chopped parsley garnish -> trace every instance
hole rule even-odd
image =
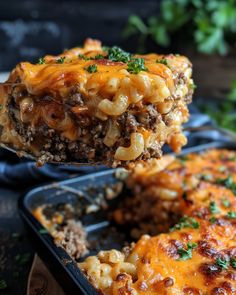
[[[0,106],[0,112],[3,108],[3,105],[1,103]]]
[[[226,167],[224,166],[220,166],[218,170],[220,171],[218,172],[222,172],[226,171]]]
[[[201,212],[196,212],[196,216],[200,217],[198,218],[203,218],[203,213]]]
[[[229,261],[225,259],[223,259],[219,257],[219,258],[216,259],[216,264],[222,268],[223,269],[227,269],[229,264]]]
[[[1,279],[0,280],[0,290],[3,290],[7,288],[7,284],[5,280]]]
[[[217,218],[213,216],[212,218],[211,216],[209,220],[211,224],[215,224],[217,220]]]
[[[86,61],[91,59],[92,58],[85,56],[87,55],[82,54],[78,54],[78,58],[80,58]]]
[[[149,70],[145,67],[144,60],[143,58],[134,58],[129,62],[128,63],[127,71],[131,73],[132,74],[137,74],[141,71],[145,71]]]
[[[112,61],[118,62],[122,62],[126,63],[130,61],[131,61],[131,54],[116,46],[112,46],[114,47],[108,47],[102,48],[108,53],[108,57],[107,58]]]
[[[158,59],[157,58],[156,63],[160,63],[165,65],[168,66],[168,62],[166,58],[160,58],[162,59]]]
[[[224,179],[217,179],[216,182],[217,184],[222,185],[229,189],[236,195],[236,181],[235,183],[232,176],[230,176]]]
[[[236,258],[231,258],[230,261],[230,265],[234,268],[236,269]]]
[[[220,213],[220,209],[218,207],[215,202],[211,201],[213,202],[210,202],[210,204],[209,209],[212,214],[215,214]]]
[[[181,164],[185,164],[185,163],[188,159],[188,155],[184,155],[179,158],[179,159],[181,163]]]
[[[84,69],[86,70],[90,73],[93,73],[97,72],[97,65],[96,64],[92,64],[90,65],[86,68]]]
[[[170,228],[170,232],[184,228],[192,228],[196,229],[199,228],[199,224],[196,220],[196,219],[192,217],[185,216],[180,219],[180,220],[174,227]]]
[[[232,212],[234,211],[229,212],[227,213],[227,217],[231,219],[236,219],[236,211]]]
[[[190,89],[194,89],[193,90],[197,88],[197,85],[194,83],[192,83],[189,85]]]
[[[63,64],[65,60],[66,57],[59,57],[61,58],[57,59],[57,63],[59,64]]]
[[[236,161],[236,156],[233,156],[228,159],[231,161]]]
[[[44,58],[42,57],[43,58],[39,58],[38,63],[39,64],[41,65],[46,63]]]
[[[96,54],[98,55],[95,55],[94,59],[96,60],[100,59],[104,59],[105,57],[105,56],[101,54]]]
[[[187,249],[181,248],[178,249],[177,252],[180,256],[178,259],[179,260],[187,260],[191,258],[192,258],[192,250],[196,248],[198,245],[197,243],[193,243],[189,242],[188,244],[187,242]]]
[[[231,205],[230,201],[227,199],[222,199],[222,203],[225,208],[229,208]]]
[[[207,181],[211,181],[213,178],[214,177],[210,174],[202,174],[200,177],[201,179]]]

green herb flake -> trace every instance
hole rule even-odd
[[[179,160],[181,163],[181,164],[185,164],[188,159],[189,161],[188,155],[184,155],[180,157]]]
[[[97,71],[97,65],[96,64],[92,64],[90,65],[86,68],[84,69],[90,73],[96,73]]]
[[[196,212],[196,216],[200,217],[198,218],[203,218],[203,213],[201,212]]]
[[[86,61],[91,59],[92,58],[85,56],[87,55],[82,54],[78,54],[78,58],[80,58]]]
[[[165,65],[168,66],[168,62],[166,58],[160,58],[162,59],[158,59],[157,58],[156,63],[160,63]]]
[[[104,47],[104,52],[105,50],[108,54],[108,59],[112,61],[118,62],[122,62],[127,63],[131,61],[132,54],[131,56],[131,54],[116,46],[114,46],[110,48],[108,47],[107,46],[106,51]]]
[[[231,205],[230,201],[227,199],[222,199],[222,203],[225,208],[229,208]]]
[[[102,50],[106,52],[107,54],[110,47],[108,46],[102,46]]]
[[[66,57],[59,57],[61,58],[57,59],[57,63],[59,64],[63,64],[65,60]]]
[[[210,174],[202,174],[200,177],[201,179],[207,181],[211,181],[213,178],[214,177]]]
[[[196,219],[192,217],[185,216],[180,219],[180,220],[174,227],[170,228],[170,232],[184,228],[191,228],[195,229],[199,228],[199,224],[196,220]]]
[[[177,252],[178,253],[180,257],[179,256],[178,260],[187,260],[191,258],[192,258],[192,250],[196,248],[198,245],[197,243],[193,243],[189,242],[188,244],[187,242],[187,249],[181,248],[178,249]]]
[[[227,217],[231,219],[236,219],[236,211],[232,212],[234,211],[229,212],[227,213]]]
[[[46,63],[44,58],[42,57],[43,58],[39,58],[38,63],[39,64],[41,65]]]
[[[190,89],[194,89],[193,90],[197,88],[197,85],[194,83],[192,83],[189,85]]]
[[[236,181],[235,183],[232,176],[230,176],[224,179],[217,179],[216,182],[217,184],[222,185],[229,189],[236,195]]]
[[[218,170],[220,171],[218,172],[225,172],[227,168],[224,166],[220,166]]]
[[[236,156],[233,156],[228,159],[231,161],[232,161],[236,162]]]
[[[95,55],[94,59],[96,60],[100,59],[104,59],[105,57],[105,56],[101,54],[96,54],[98,55]]]
[[[236,258],[231,258],[230,260],[230,264],[235,270],[236,268]]]
[[[220,209],[218,207],[215,202],[211,201],[213,202],[210,202],[210,204],[209,209],[212,214],[215,214],[220,213]]]
[[[225,259],[219,257],[219,258],[216,259],[216,264],[222,268],[223,269],[227,269],[229,265],[229,261]]]
[[[5,280],[1,279],[0,280],[0,290],[3,290],[7,288],[7,284]]]
[[[217,220],[217,218],[213,216],[212,218],[211,216],[209,220],[211,224],[215,224]]]
[[[145,71],[149,70],[145,67],[144,60],[143,58],[134,58],[129,62],[128,63],[127,71],[131,73],[132,74],[137,74],[141,71]]]

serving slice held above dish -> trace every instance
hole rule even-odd
[[[1,106],[0,117],[1,132],[0,141],[6,147],[31,155],[36,159],[39,166],[47,162],[60,163],[93,164],[102,163],[111,166],[126,166],[131,163],[152,158],[160,158],[162,154],[162,147],[166,142],[177,153],[187,141],[182,132],[182,124],[188,120],[188,112],[187,105],[191,100],[194,86],[191,76],[192,71],[191,64],[188,59],[182,56],[170,54],[165,56],[156,54],[136,55],[128,53],[117,47],[104,48],[99,41],[87,39],[83,48],[74,48],[56,56],[46,56],[40,59],[38,64],[23,62],[17,65],[6,82],[0,85],[0,102]]]

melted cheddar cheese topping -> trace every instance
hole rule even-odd
[[[178,223],[164,233],[154,236],[145,235],[129,248],[121,252],[116,250],[104,251],[99,252],[97,256],[88,257],[79,265],[93,285],[104,294],[131,294],[152,295],[157,294],[164,295],[196,295],[209,294],[216,295],[220,294],[231,295],[236,294],[236,152],[223,149],[214,149],[197,154],[190,154],[181,158],[174,159],[171,155],[158,161],[152,161],[143,165],[138,165],[129,180],[129,188],[138,184],[142,185],[136,190],[143,198],[137,205],[142,207],[140,203],[149,201],[149,195],[142,193],[149,190],[153,193],[153,188],[160,189],[165,189],[165,193],[171,196],[175,193],[178,205],[175,210],[182,216]],[[150,210],[150,216],[146,223],[152,223],[154,212]],[[155,212],[157,218],[162,215],[162,211]],[[129,212],[135,215],[135,208],[131,208]],[[161,199],[163,195],[157,193],[156,197]],[[167,212],[173,208],[166,207]],[[165,198],[161,201],[165,204]]]
[[[99,41],[88,40],[85,44],[84,48],[76,48],[66,51],[62,54],[57,56],[45,56],[45,64],[32,64],[28,62],[23,62],[18,65],[14,71],[14,73],[26,87],[29,92],[34,95],[39,95],[45,93],[49,93],[59,100],[67,95],[70,86],[78,84],[80,93],[90,98],[90,94],[94,88],[99,92],[101,96],[109,98],[114,93],[112,87],[109,88],[109,82],[114,78],[119,80],[127,77],[131,78],[131,84],[139,86],[138,92],[143,96],[147,92],[146,85],[139,85],[139,75],[133,75],[127,71],[127,64],[120,62],[114,62],[106,59],[90,60],[85,60],[77,56],[84,55],[88,58],[94,57],[98,54],[106,55],[103,50]],[[155,62],[163,56],[151,53],[146,55],[134,55],[134,57],[142,57],[145,61],[145,65],[148,70],[142,73],[151,80],[146,79],[150,86],[157,87],[158,83],[155,79],[156,76],[162,78],[169,90],[175,92],[173,71],[176,74],[181,72],[185,73],[186,77],[190,78],[191,74],[190,67],[190,63],[187,58],[180,56],[175,56],[171,55],[166,58],[169,66]],[[97,64],[97,72],[91,74],[86,69],[93,64]],[[63,63],[56,63],[61,58],[65,58]],[[132,101],[131,97],[128,98]]]

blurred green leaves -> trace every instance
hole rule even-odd
[[[236,79],[232,81],[231,88],[231,89],[229,93],[223,102],[219,102],[214,105],[210,104],[205,104],[201,106],[201,110],[209,115],[216,123],[218,125],[222,127],[236,132]]]
[[[231,90],[229,94],[228,95],[228,99],[232,102],[236,102],[236,78],[235,78],[232,83],[231,86]]]
[[[201,0],[163,0],[161,3],[159,15],[149,17],[145,23],[141,18],[135,15],[130,16],[127,27],[124,32],[124,36],[138,35],[140,48],[142,50],[144,49],[145,41],[148,36],[151,36],[154,41],[159,45],[165,47],[169,46],[174,38],[174,34],[177,33],[179,38],[185,40],[187,39],[188,43],[195,45],[198,51],[205,54],[210,54],[217,53],[221,55],[227,54],[230,46],[234,44],[236,39],[236,0],[213,0],[209,1]]]

